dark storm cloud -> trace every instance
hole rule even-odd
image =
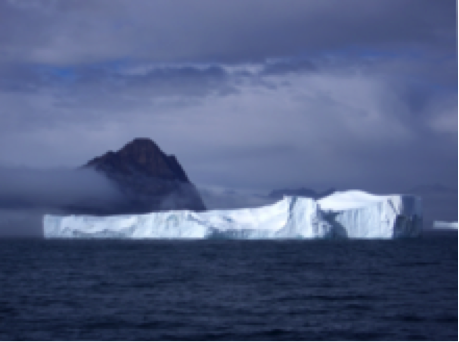
[[[269,191],[275,188],[296,187],[329,188],[404,189],[412,185],[439,181],[457,185],[457,92],[456,5],[454,1],[355,0],[219,1],[73,1],[38,1],[2,0],[0,7],[0,162],[19,165],[58,166],[77,166],[106,151],[117,149],[137,135],[151,137],[168,153],[175,154],[196,184]]]
[[[152,68],[145,65],[143,73],[126,69],[115,76],[129,85],[111,84],[109,73],[101,73],[97,81],[90,81],[83,76],[69,84],[64,82],[59,88],[49,85],[40,87],[40,92],[29,92],[26,97],[16,92],[3,92],[3,102],[15,116],[1,116],[2,126],[8,129],[1,138],[27,153],[28,145],[51,152],[48,157],[38,154],[28,156],[28,160],[43,166],[57,160],[82,164],[93,156],[115,148],[134,136],[150,136],[169,152],[177,154],[195,181],[247,186],[268,187],[277,181],[289,182],[281,186],[293,186],[305,179],[309,182],[317,182],[321,177],[331,182],[338,178],[354,177],[353,184],[359,179],[367,183],[383,181],[379,171],[395,164],[405,170],[400,176],[386,174],[386,178],[402,178],[409,181],[408,168],[416,168],[416,178],[430,173],[428,169],[419,168],[429,159],[413,157],[425,150],[433,150],[432,157],[438,155],[435,150],[448,151],[449,157],[454,156],[454,119],[457,120],[455,94],[441,91],[441,96],[416,84],[412,86],[400,75],[395,79],[388,79],[374,64],[370,71],[364,67],[355,72],[354,65],[342,66],[337,69],[323,66],[312,71],[275,73],[269,71],[269,64],[221,67],[215,75],[197,67],[185,77],[179,77],[182,67]],[[80,154],[60,154],[60,149],[52,146],[69,145]],[[7,143],[0,147],[4,158],[12,152]],[[78,141],[80,136],[85,136],[85,142],[76,148],[71,142]],[[14,151],[15,163],[21,163],[24,159]],[[355,170],[366,171],[365,177]],[[381,66],[381,70],[387,70],[388,66]],[[453,138],[440,138],[453,134]],[[253,174],[263,173],[254,179]],[[284,62],[284,70],[290,65]],[[96,151],[93,146],[100,146]]]
[[[370,1],[360,0],[340,0],[306,1],[302,0],[272,1],[263,0],[220,2],[204,0],[198,2],[140,1],[103,0],[95,1],[39,1],[30,6],[27,1],[4,1],[1,8],[3,25],[6,29],[0,37],[4,58],[27,59],[38,62],[71,64],[132,57],[164,62],[216,60],[231,62],[258,60],[270,57],[295,55],[299,53],[316,53],[325,50],[337,50],[351,46],[369,46],[379,48],[422,48],[428,46],[442,49],[455,42],[455,2],[445,0],[440,2],[403,0]]]

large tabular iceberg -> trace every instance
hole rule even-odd
[[[339,192],[317,201],[309,198],[295,197],[285,197],[280,201],[271,205],[257,208],[229,210],[214,210],[203,212],[180,210],[137,215],[125,215],[101,217],[91,216],[62,216],[44,215],[44,237],[49,238],[114,238],[147,239],[196,239],[219,238],[246,239],[301,239],[324,238],[365,238],[388,239],[402,237],[414,237],[419,235],[422,228],[422,208],[420,198],[406,195],[377,196],[360,191]]]

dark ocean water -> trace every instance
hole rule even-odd
[[[377,340],[458,340],[458,249],[457,233],[425,236],[419,239],[387,241],[116,241],[0,240],[0,339],[55,340],[196,340]]]

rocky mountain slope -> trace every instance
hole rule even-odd
[[[203,202],[198,192],[175,157],[171,155],[167,155],[151,140],[147,138],[137,138],[127,144],[117,152],[110,151],[89,161],[83,168],[92,168],[108,177],[122,193],[125,200],[121,206],[112,210],[117,213],[142,213],[161,210],[176,210],[180,209],[205,210]]]

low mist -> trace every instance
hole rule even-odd
[[[199,187],[198,189],[207,209],[211,210],[216,209],[229,209],[250,208],[259,207],[271,204],[277,201],[277,200],[261,194],[249,193],[226,189],[207,187]]]
[[[66,169],[38,170],[22,168],[0,168],[0,236],[23,236],[37,237],[42,236],[42,218],[45,213],[62,214],[67,214],[84,211],[96,213],[105,211],[123,202],[123,197],[114,184],[101,174],[89,169],[80,169],[76,170]]]

